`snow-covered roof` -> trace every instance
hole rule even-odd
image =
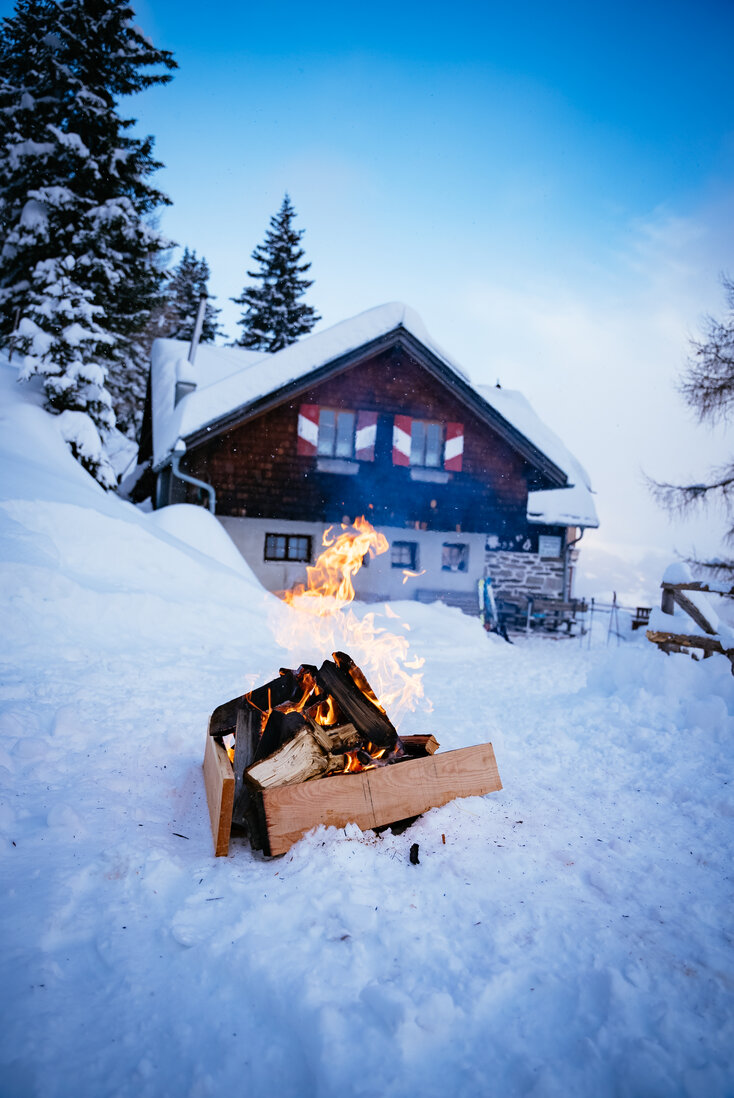
[[[527,510],[530,522],[592,526],[598,525],[587,475],[555,434],[543,424],[521,393],[484,386],[473,387],[467,374],[430,336],[416,312],[400,302],[378,306],[303,339],[275,353],[254,352],[235,347],[199,345],[194,368],[187,361],[188,343],[164,338],[154,341],[152,357],[153,464],[157,469],[167,460],[179,438],[189,439],[238,409],[244,413],[261,399],[398,329],[408,332],[465,385],[552,462],[565,473],[572,487],[531,493],[532,509]],[[196,386],[175,404],[176,382],[192,383]]]
[[[431,338],[417,314],[402,303],[390,303],[371,309],[271,354],[202,344],[197,351],[194,374],[185,362],[189,344],[173,340],[155,340],[152,354],[154,467],[165,461],[179,437],[186,438],[238,408],[245,409],[260,398],[306,376],[312,371],[401,327],[409,332],[463,380],[468,381],[466,374]],[[176,380],[193,380],[195,375],[197,388],[174,406]]]
[[[525,397],[519,391],[480,385],[476,389],[486,401],[560,468],[567,474],[568,487],[533,491],[529,493],[527,513],[528,522],[536,524],[595,527],[599,525],[588,474],[555,433],[541,420]]]

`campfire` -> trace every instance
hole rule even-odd
[[[368,553],[384,552],[389,544],[362,518],[335,538],[327,531],[322,555],[308,571],[308,584],[285,593],[285,599],[308,628],[310,644],[347,637],[366,653],[381,682],[379,697],[358,664],[344,651],[336,651],[319,665],[302,663],[296,670],[282,668],[277,678],[216,708],[210,717],[204,763],[204,771],[216,854],[227,854],[231,828],[246,833],[253,848],[271,855],[285,852],[302,834],[320,823],[343,826],[352,821],[363,829],[403,821],[459,796],[478,795],[502,788],[491,743],[435,755],[439,745],[432,733],[400,737],[386,710],[386,698],[413,709],[423,690],[417,671],[423,661],[407,660],[407,641],[376,625],[374,613],[359,619],[344,613],[354,598],[353,577]]]

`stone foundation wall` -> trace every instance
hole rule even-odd
[[[495,597],[511,600],[532,595],[555,598],[561,598],[563,593],[563,558],[545,558],[536,553],[501,551],[486,552],[485,561],[486,575],[491,578]]]

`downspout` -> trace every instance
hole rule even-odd
[[[213,486],[184,472],[180,468],[180,460],[186,452],[186,446],[182,439],[178,438],[171,457],[171,469],[174,476],[183,481],[193,485],[201,489],[207,493],[209,497],[208,509],[214,516],[215,512],[216,501],[215,490]]]
[[[585,527],[580,527],[580,534],[572,541],[566,544],[564,551],[563,576],[562,597],[564,601],[568,601],[570,594],[568,589],[569,583],[570,550],[583,538]]]

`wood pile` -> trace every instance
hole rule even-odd
[[[359,667],[344,653],[337,652],[319,667],[304,664],[296,670],[282,669],[278,678],[216,708],[210,717],[204,760],[204,775],[216,856],[227,854],[232,829],[246,833],[253,848],[272,856],[283,853],[307,831],[320,824],[342,827],[352,821],[364,830],[403,821],[460,796],[482,795],[502,788],[491,743],[435,755],[439,745],[432,735],[409,736],[401,739]]]

